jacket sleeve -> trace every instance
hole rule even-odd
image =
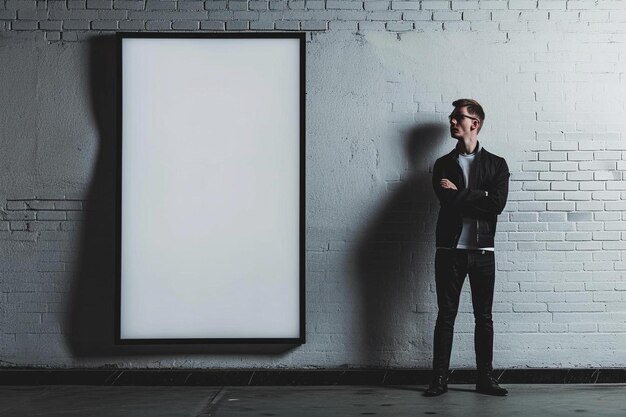
[[[492,215],[499,215],[504,209],[507,201],[508,195],[510,173],[506,161],[502,158],[499,162],[495,178],[494,178],[488,191],[488,195],[472,201],[465,205],[463,210],[463,214],[468,217],[479,218]]]
[[[444,178],[442,170],[442,163],[437,159],[433,168],[432,184],[435,192],[440,202],[442,208],[456,210],[460,212],[465,212],[467,208],[468,204],[472,204],[484,197],[485,192],[482,190],[477,190],[466,188],[461,190],[445,189],[440,184],[440,180]],[[454,184],[459,188],[461,184]]]

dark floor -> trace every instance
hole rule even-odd
[[[0,416],[59,416],[123,417],[130,416],[170,417],[187,416],[215,416],[219,417],[274,416],[304,417],[313,416],[415,416],[426,415],[449,416],[508,416],[626,416],[626,384],[508,385],[509,397],[491,397],[475,393],[473,385],[450,385],[448,394],[435,398],[422,397],[424,386],[327,386],[305,387],[284,386],[260,387],[120,387],[72,386],[27,386],[0,387]]]

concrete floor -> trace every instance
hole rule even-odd
[[[27,416],[65,417],[70,416],[113,417],[139,416],[160,417],[209,417],[284,416],[288,417],[329,416],[353,416],[374,415],[384,417],[431,415],[444,416],[505,416],[509,417],[520,416],[622,416],[626,415],[626,384],[511,385],[506,385],[510,392],[509,397],[492,397],[474,393],[474,385],[450,385],[448,394],[435,398],[426,398],[421,395],[425,388],[421,386],[370,386],[258,387],[144,387],[38,386],[0,387],[0,415],[16,417]]]

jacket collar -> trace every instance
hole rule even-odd
[[[459,154],[459,150],[458,152],[456,145],[451,152],[448,155],[452,158],[458,162]],[[477,159],[480,159],[481,153],[483,149],[479,141],[477,141],[476,151],[475,152]]]

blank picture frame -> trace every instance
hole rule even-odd
[[[305,41],[303,33],[271,33],[117,33],[118,59],[117,272],[116,343],[121,344],[156,343],[305,343],[304,272]]]

